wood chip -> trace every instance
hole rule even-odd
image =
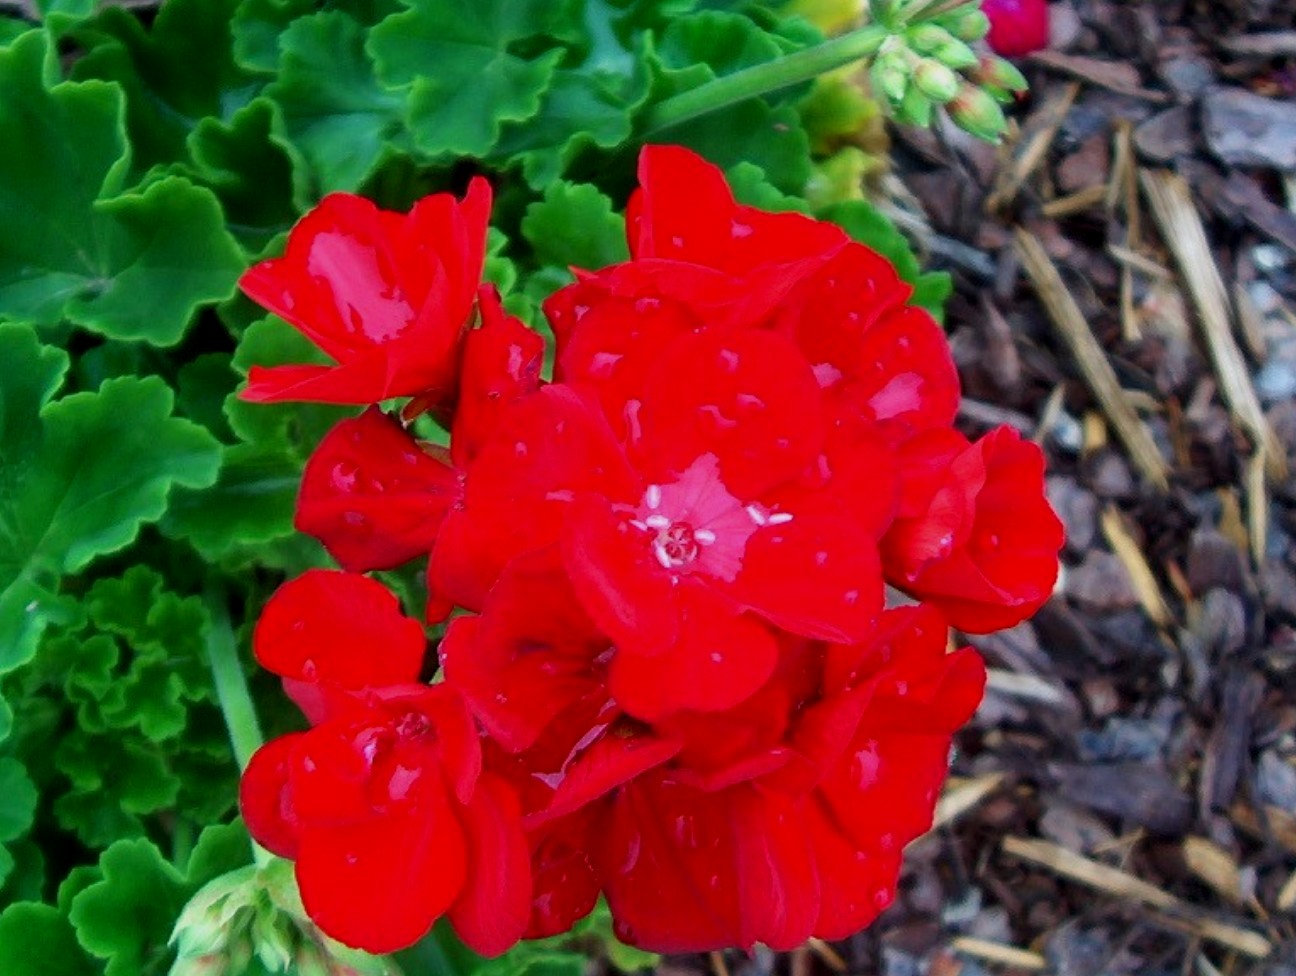
[[[1236,804],[1229,811],[1231,820],[1241,829],[1255,837],[1263,839],[1271,837],[1290,853],[1296,854],[1296,815],[1274,806],[1266,806],[1264,810],[1265,818],[1263,823],[1254,809],[1242,804]]]
[[[1287,912],[1296,906],[1296,871],[1293,871],[1278,893],[1274,906],[1281,912]]]
[[[1237,861],[1221,846],[1205,838],[1194,836],[1184,838],[1181,849],[1186,866],[1198,878],[1228,901],[1240,905],[1244,902],[1240,871]]]
[[[1011,697],[1056,706],[1068,705],[1068,698],[1052,682],[1034,675],[1023,674],[996,668],[988,668],[986,688]]]
[[[1267,486],[1265,457],[1258,453],[1247,462],[1245,481],[1247,502],[1248,528],[1251,555],[1257,567],[1264,563],[1268,534],[1268,521],[1269,503]]]
[[[950,945],[954,951],[984,961],[1029,971],[1044,971],[1047,967],[1047,959],[1042,955],[1032,951],[983,939],[966,936],[955,937]]]
[[[824,963],[831,970],[838,973],[845,973],[848,969],[847,964],[840,954],[830,945],[821,938],[813,937],[808,940],[807,945]]]
[[[1010,164],[1002,167],[996,186],[986,202],[987,212],[999,210],[1014,199],[1029,176],[1045,160],[1056,133],[1079,92],[1079,84],[1071,84],[1044,105],[1028,120],[1026,130],[1030,133],[1020,145]]]
[[[1041,866],[1071,880],[1115,897],[1135,901],[1160,911],[1151,917],[1163,925],[1222,945],[1254,958],[1264,958],[1272,952],[1272,946],[1268,940],[1253,930],[1206,916],[1200,909],[1153,885],[1124,871],[1094,861],[1049,842],[1009,835],[1001,845],[1005,853]]]
[[[1296,56],[1296,31],[1274,31],[1221,37],[1218,41],[1220,47],[1232,54],[1265,58]]]
[[[933,831],[952,822],[974,808],[988,796],[1000,787],[1004,778],[1003,773],[990,773],[967,780],[955,786],[946,788],[936,805],[933,821]]]
[[[1276,482],[1286,477],[1286,458],[1281,443],[1268,423],[1251,381],[1246,363],[1233,337],[1228,296],[1186,181],[1172,172],[1143,170],[1140,174],[1142,184],[1165,243],[1174,256],[1197,311],[1224,399],[1237,421],[1251,437],[1257,452],[1264,455],[1267,474]]]
[[[1106,251],[1120,263],[1140,272],[1162,280],[1172,280],[1174,276],[1170,270],[1145,255],[1116,244],[1109,244]]]
[[[1158,104],[1170,101],[1170,96],[1164,92],[1145,88],[1141,85],[1137,69],[1126,61],[1109,61],[1045,49],[1029,56],[1032,62],[1062,73],[1070,75],[1106,89]]]
[[[1036,236],[1020,227],[1016,230],[1016,245],[1026,271],[1050,318],[1074,356],[1082,373],[1137,467],[1160,490],[1168,489],[1167,467],[1150,433],[1124,397],[1115,373],[1102,348],[1090,329],[1074,299]]]
[[[1054,219],[1074,215],[1094,208],[1104,203],[1107,195],[1107,187],[1103,183],[1081,189],[1069,195],[1052,200],[1042,206],[1041,211],[1044,216]]]

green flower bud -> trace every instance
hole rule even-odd
[[[231,976],[228,959],[222,953],[213,953],[207,955],[178,959],[170,971],[170,976]]]
[[[962,70],[978,64],[978,57],[971,47],[958,39],[952,38],[931,53],[936,59],[946,66],[954,70]]]
[[[922,54],[933,54],[944,45],[957,40],[948,30],[929,21],[912,26],[907,33],[908,44],[914,50]]]
[[[958,39],[968,43],[983,39],[989,31],[990,21],[986,14],[978,8],[964,14],[951,24],[951,30]]]
[[[973,77],[976,82],[986,87],[1009,92],[1021,92],[1027,90],[1028,84],[1026,79],[1019,69],[1005,59],[991,55],[983,55],[980,59]]]
[[[933,108],[932,103],[924,93],[915,85],[910,86],[906,92],[904,98],[895,111],[895,118],[902,123],[916,126],[925,127],[929,126],[932,120]]]
[[[946,106],[948,113],[956,125],[973,135],[986,141],[997,142],[1001,137],[1006,126],[1006,120],[1002,110],[991,95],[979,88],[966,84],[953,101]]]
[[[910,81],[910,70],[902,51],[891,50],[884,52],[877,57],[870,69],[870,79],[876,93],[893,104],[898,104],[903,98]]]
[[[922,59],[913,73],[914,84],[928,99],[938,104],[946,104],[958,94],[961,82],[957,75],[947,67],[939,62],[931,59]]]

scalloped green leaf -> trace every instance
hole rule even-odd
[[[416,147],[429,155],[448,154],[483,156],[496,145],[503,123],[528,121],[540,111],[541,101],[563,56],[563,50],[539,42],[572,31],[572,0],[478,0],[470,5],[453,0],[405,0],[410,9],[385,19],[372,30],[368,44],[383,82],[391,88],[409,87],[408,122]]]
[[[574,267],[591,270],[628,260],[624,218],[613,210],[612,201],[594,186],[559,181],[545,189],[544,198],[529,205],[521,224],[522,235],[531,244],[537,263],[565,268]]]
[[[0,143],[23,150],[0,154],[0,223],[8,228],[0,244],[0,318],[55,324],[63,319],[115,338],[145,340],[161,346],[177,342],[199,306],[229,296],[243,265],[242,253],[225,229],[220,206],[210,192],[179,178],[163,178],[141,191],[121,192],[130,160],[123,124],[122,91],[103,81],[44,83],[47,47],[45,34],[31,31],[0,52]]]
[[[321,194],[336,190],[354,191],[393,153],[405,146],[405,97],[382,86],[375,77],[373,64],[365,49],[366,29],[350,15],[335,10],[297,18],[285,29],[280,39],[279,75],[265,92],[280,105],[289,139],[297,147],[309,167],[312,189]]]
[[[103,970],[79,945],[75,931],[65,915],[54,906],[32,902],[18,902],[7,907],[0,916],[0,971],[7,976],[95,976]]]
[[[74,35],[88,50],[72,67],[72,76],[78,80],[94,78],[117,82],[126,94],[126,122],[132,148],[133,171],[140,176],[155,164],[185,159],[187,135],[203,120],[226,120],[252,97],[260,83],[233,61],[230,21],[239,0],[167,0],[147,28],[137,14],[112,5],[102,10],[97,17]]]
[[[85,888],[72,901],[69,919],[83,948],[92,955],[107,960],[104,976],[136,976],[165,969],[156,965],[156,957],[168,954],[167,944],[173,925],[188,897],[188,888],[182,875],[161,856],[156,847],[147,839],[120,840],[106,850],[100,859],[101,879]]]
[[[61,612],[56,594],[60,576],[79,571],[98,555],[119,549],[133,541],[141,524],[158,519],[165,511],[168,491],[176,484],[197,488],[213,483],[219,463],[219,445],[202,427],[171,415],[174,395],[158,378],[106,380],[98,392],[76,394],[49,403],[61,369],[58,357],[47,354],[24,326],[0,325],[0,388],[5,389],[3,436],[0,447],[6,462],[0,469],[0,674],[30,659],[47,620]]]

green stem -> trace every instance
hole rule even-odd
[[[212,619],[207,638],[207,649],[218,698],[240,770],[245,769],[252,755],[264,743],[236,646],[223,587],[214,581],[207,588],[207,604]]]
[[[239,770],[245,770],[252,756],[264,741],[240,660],[229,616],[227,599],[223,586],[213,579],[207,587],[206,602],[211,620],[206,642],[209,661],[220,706],[227,728]],[[257,866],[263,868],[273,859],[271,853],[252,841],[252,852]]]
[[[650,136],[662,130],[755,97],[771,93],[799,83],[811,80],[826,72],[875,54],[891,32],[883,25],[871,24],[860,29],[801,51],[718,78],[665,100],[650,109],[646,117],[645,134]]]

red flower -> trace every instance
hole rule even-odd
[[[256,651],[261,663],[290,681],[318,689],[308,713],[319,722],[311,730],[273,740],[255,754],[241,783],[240,804],[252,835],[274,852],[293,858],[305,908],[321,929],[341,942],[373,952],[390,952],[415,942],[445,913],[465,943],[488,956],[502,952],[521,936],[530,911],[529,858],[516,797],[504,781],[482,770],[478,732],[460,697],[447,685],[417,685],[423,640],[421,626],[401,616],[393,598],[372,580],[347,574],[318,572],[291,582],[276,594],[257,628]]]
[[[468,472],[463,507],[449,516],[431,565],[435,585],[466,605],[476,607],[509,559],[556,542],[580,602],[598,629],[623,652],[653,655],[692,648],[720,664],[754,639],[742,612],[750,611],[779,626],[812,637],[848,639],[866,634],[882,602],[874,540],[893,511],[884,451],[872,441],[827,430],[817,382],[794,345],[773,332],[710,330],[677,337],[663,350],[644,384],[643,399],[627,401],[628,443],[619,444],[598,408],[574,389],[553,385],[516,404]],[[861,493],[853,476],[836,483],[832,473],[840,457],[843,471],[853,471],[849,451],[880,458],[877,492]],[[773,655],[738,655],[746,670]],[[750,688],[763,680],[749,671]]]
[[[542,338],[502,311],[495,288],[485,285],[480,292],[481,325],[465,335],[461,378],[453,418],[454,434],[450,451],[415,441],[401,426],[374,407],[335,426],[314,451],[305,468],[295,521],[296,528],[320,539],[333,557],[345,568],[356,572],[389,568],[431,552],[446,512],[460,498],[462,473],[457,469],[468,463],[494,427],[503,409],[518,397],[537,388],[543,353]]]
[[[318,445],[305,466],[294,524],[297,529],[318,538],[341,566],[354,572],[391,568],[431,551],[444,516],[461,492],[460,478],[441,448],[416,442],[401,425],[374,406],[357,417],[339,422]]]
[[[1064,541],[1063,527],[1044,496],[1042,453],[1034,443],[1023,441],[1013,429],[1001,426],[972,445],[953,434],[919,440],[902,457],[903,470],[915,473],[905,491],[908,507],[882,540],[887,577],[893,584],[937,605],[955,627],[970,633],[985,633],[1015,625],[1033,614],[1050,596],[1058,573],[1058,553]]]
[[[243,398],[255,401],[304,400],[337,403],[367,404],[398,396],[429,395],[440,398],[453,395],[460,339],[469,319],[482,272],[491,199],[489,183],[477,177],[461,203],[448,193],[425,197],[406,215],[383,211],[364,198],[340,193],[328,195],[292,229],[284,257],[255,264],[239,281],[247,296],[292,324],[338,363],[334,366],[307,365],[252,369]]]
[[[1048,0],[983,0],[982,10],[990,20],[990,29],[987,39],[991,49],[1001,56],[1010,58],[1024,56],[1049,46],[1050,32]]]

